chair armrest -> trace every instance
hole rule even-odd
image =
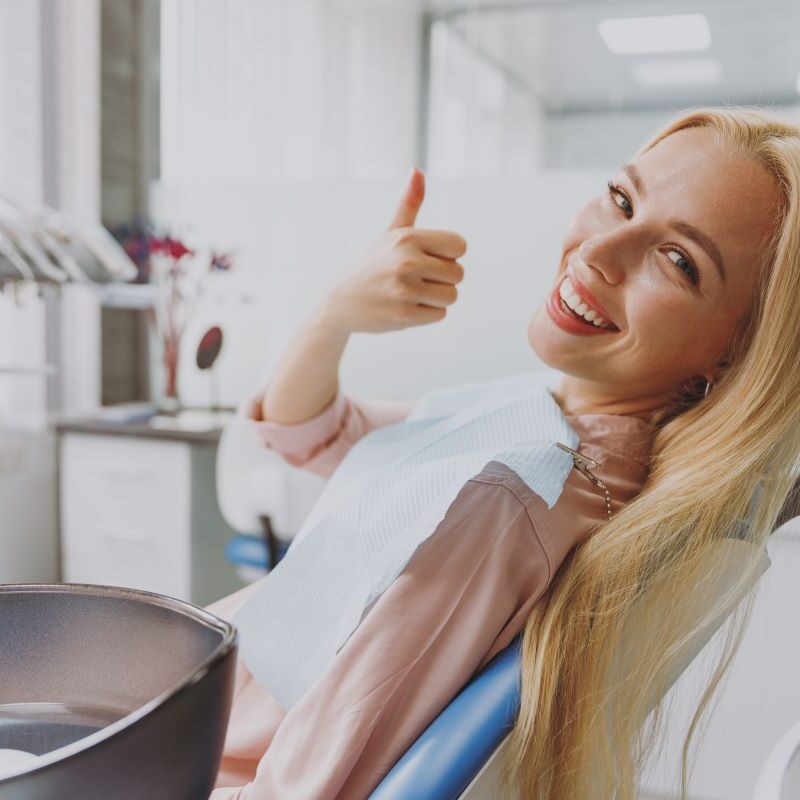
[[[478,672],[405,753],[371,794],[370,800],[456,800],[512,728],[519,711],[520,635],[508,647],[499,653]]]

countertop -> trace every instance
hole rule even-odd
[[[220,410],[200,409],[188,409],[175,413],[149,413],[145,410],[132,410],[127,415],[124,409],[110,407],[93,416],[85,417],[61,418],[55,422],[56,431],[60,434],[69,433],[83,433],[107,435],[116,435],[179,441],[200,444],[217,444],[224,426],[236,412],[232,409],[225,408]]]

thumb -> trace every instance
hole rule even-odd
[[[423,172],[414,167],[392,221],[389,228],[409,227],[415,224],[417,214],[424,198],[425,190],[425,177]]]

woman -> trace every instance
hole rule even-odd
[[[777,522],[797,474],[800,434],[800,130],[753,108],[707,108],[684,113],[656,134],[577,215],[567,233],[551,296],[529,321],[528,336],[535,354],[564,375],[554,397],[581,439],[580,452],[594,460],[607,493],[574,469],[551,510],[506,466],[493,461],[463,488],[436,530],[374,606],[319,681],[286,713],[240,662],[224,755],[212,800],[363,798],[473,673],[524,630],[521,712],[511,738],[506,778],[522,799],[634,798],[637,767],[652,740],[639,738],[651,699],[662,694],[667,657],[719,610],[702,592],[711,569],[706,555],[733,531],[754,545],[739,578],[748,583],[760,565],[760,549]],[[362,268],[331,292],[249,411],[269,445],[295,465],[329,476],[352,444],[369,429],[405,418],[411,403],[356,401],[340,392],[336,369],[351,331],[379,332],[439,320],[456,297],[465,243],[457,234],[413,228],[423,193],[422,175],[415,172],[391,228],[369,253]],[[652,621],[621,678],[613,672],[623,629],[634,608]],[[230,619],[256,584],[209,607]],[[648,588],[667,581],[670,605],[647,608]],[[688,735],[728,663],[725,650]],[[580,321],[560,304],[559,295],[591,321]]]

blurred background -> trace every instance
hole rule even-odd
[[[459,231],[469,242],[459,299],[441,323],[380,335],[354,334],[341,365],[342,388],[355,397],[413,398],[434,387],[507,375],[539,366],[527,340],[527,323],[552,283],[568,222],[646,138],[679,112],[698,105],[759,104],[800,123],[800,6],[791,0],[709,0],[701,2],[366,0],[0,0],[0,547],[0,582],[71,581],[129,585],[206,604],[263,573],[263,558],[242,556],[250,538],[291,539],[319,486],[299,488],[274,465],[275,515],[227,513],[218,482],[219,438],[236,407],[269,375],[297,327],[389,224],[412,165],[426,171],[427,193],[417,225]],[[693,800],[750,798],[758,767],[780,734],[800,715],[799,646],[793,614],[800,597],[789,575],[800,565],[800,540],[791,523],[778,532],[752,626],[701,746],[690,786]],[[676,797],[679,747],[705,663],[701,657],[673,689],[675,717],[660,761],[647,768],[648,797]]]

